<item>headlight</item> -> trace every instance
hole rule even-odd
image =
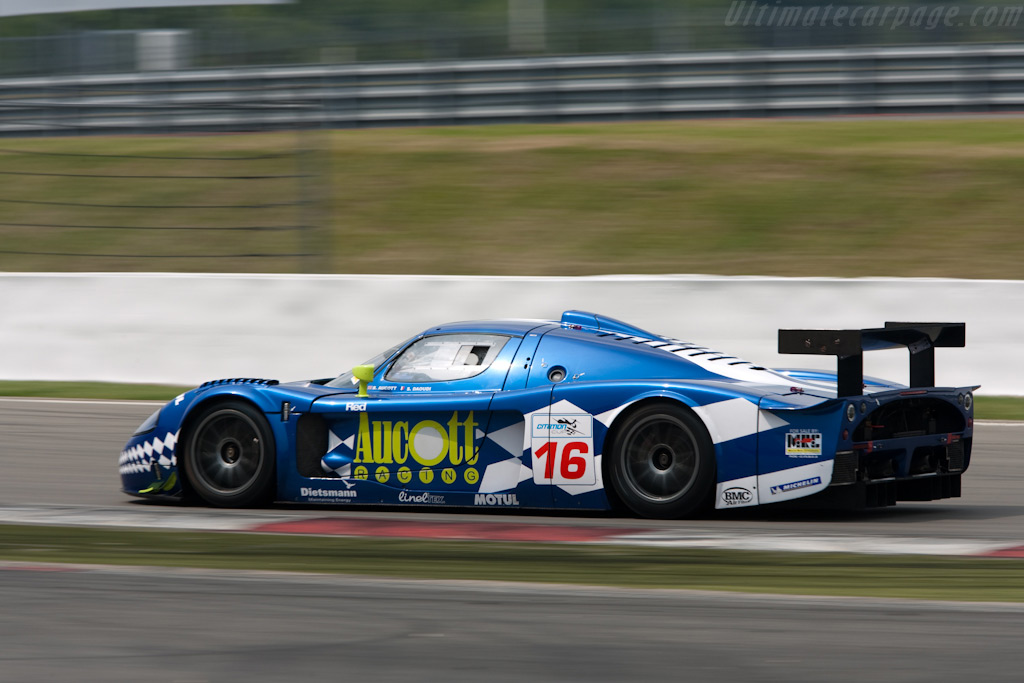
[[[154,413],[147,418],[137,429],[134,433],[133,436],[142,434],[154,430],[160,415],[161,409],[157,409]]]
[[[964,408],[969,411],[972,407],[973,403],[973,397],[972,393],[968,392],[964,397]]]
[[[846,415],[847,419],[851,422],[855,419],[856,415],[856,407],[852,404],[847,404]]]

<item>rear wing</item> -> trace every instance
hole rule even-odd
[[[863,394],[863,352],[906,347],[910,355],[910,387],[934,387],[934,347],[965,347],[965,323],[908,323],[886,322],[885,327],[856,330],[779,330],[779,353],[825,355],[837,355],[837,396],[855,396]]]

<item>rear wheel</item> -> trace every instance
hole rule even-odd
[[[642,407],[628,416],[617,430],[611,451],[610,478],[614,491],[625,506],[640,516],[665,519],[683,517],[694,513],[710,504],[715,481],[715,467],[713,443],[705,427],[692,412],[665,402]]]
[[[265,417],[249,403],[232,402],[213,405],[199,414],[185,439],[184,469],[192,488],[197,495],[209,504],[221,507],[244,507],[269,502],[272,496],[274,481],[274,441]]]

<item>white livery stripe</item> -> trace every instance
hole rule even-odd
[[[714,443],[720,443],[747,436],[759,432],[789,424],[776,415],[769,419],[760,417],[759,413],[763,414],[752,401],[742,398],[737,398],[692,408],[707,427]]]

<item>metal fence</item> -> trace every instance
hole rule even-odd
[[[1024,109],[1024,45],[765,51],[739,51],[289,67],[262,69],[214,69],[177,72],[30,78],[0,80],[0,136],[269,130],[320,127],[350,127],[702,117],[750,117],[890,113],[1003,112]]]
[[[121,72],[185,68],[227,68],[318,63],[325,61],[363,62],[455,60],[555,55],[650,53],[723,49],[786,49],[879,46],[928,46],[973,43],[1011,43],[1024,37],[1024,5],[994,4],[979,0],[950,4],[916,1],[893,3],[872,0],[824,5],[810,0],[628,0],[448,0],[436,4],[405,0],[377,0],[371,3],[309,2],[250,9],[244,13],[207,7],[125,11],[94,15],[74,13],[43,21],[6,26],[7,37],[0,37],[0,77]]]
[[[67,269],[145,270],[155,268],[193,270],[242,270],[255,267],[270,271],[322,270],[322,246],[317,241],[319,201],[312,193],[320,173],[308,142],[300,135],[293,146],[278,140],[276,149],[266,152],[239,151],[198,140],[183,152],[120,151],[70,150],[63,148],[24,148],[0,146],[0,270]]]

